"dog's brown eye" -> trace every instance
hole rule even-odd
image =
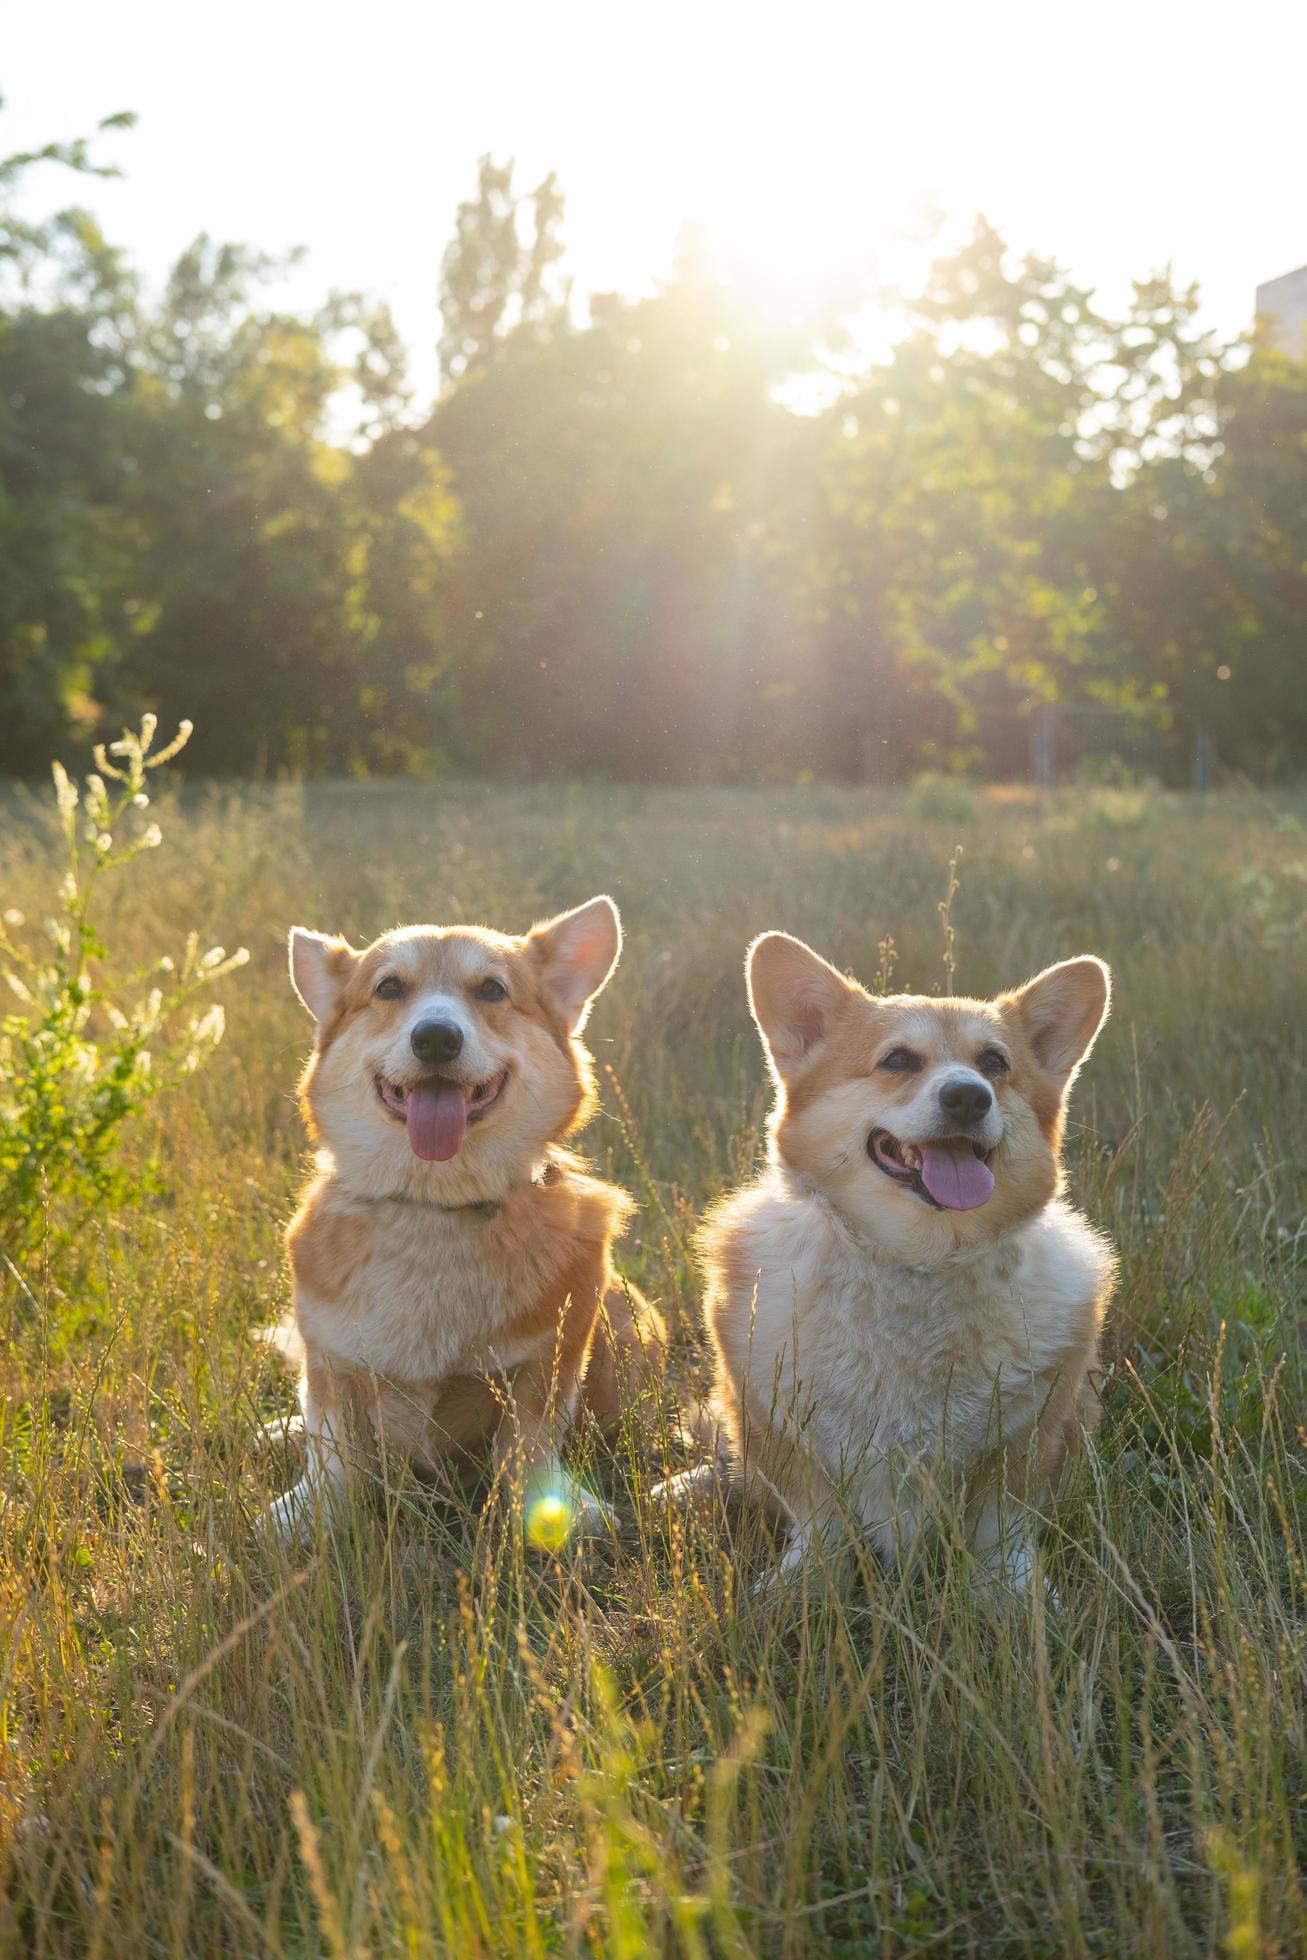
[[[493,977],[486,977],[476,988],[476,998],[489,1003],[502,1001],[507,998],[508,989],[501,981]]]
[[[987,1076],[998,1076],[1008,1073],[1010,1065],[1008,1059],[1003,1052],[995,1048],[983,1050],[977,1059],[977,1068]]]
[[[397,975],[385,975],[377,984],[374,990],[374,998],[391,1000],[403,998],[404,994],[404,984]]]
[[[921,1058],[913,1051],[902,1046],[891,1050],[880,1060],[878,1067],[886,1072],[899,1073],[916,1073],[922,1066]]]

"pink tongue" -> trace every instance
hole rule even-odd
[[[459,1149],[466,1129],[467,1105],[463,1089],[451,1083],[424,1083],[410,1089],[406,1105],[408,1137],[412,1151],[420,1158],[429,1161],[445,1161],[453,1158]]]
[[[966,1142],[926,1144],[920,1146],[923,1160],[920,1175],[925,1188],[940,1206],[950,1209],[968,1210],[984,1205],[994,1190],[994,1177],[989,1168]]]

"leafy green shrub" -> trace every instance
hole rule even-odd
[[[95,751],[96,768],[80,789],[58,762],[52,765],[64,867],[50,914],[36,930],[12,907],[0,923],[0,975],[20,1005],[0,1019],[0,1250],[18,1258],[33,1245],[48,1217],[73,1230],[89,1203],[140,1196],[146,1173],[127,1168],[120,1149],[122,1128],[162,1091],[197,1068],[223,1038],[225,1013],[217,1001],[201,1002],[215,981],[247,961],[247,949],[201,951],[193,931],[178,962],[164,954],[153,967],[119,971],[91,916],[105,873],[122,871],[162,841],[159,825],[149,815],[148,773],[176,757],[192,729],[185,721],[173,742],[151,755],[157,718],[147,714],[139,731]]]

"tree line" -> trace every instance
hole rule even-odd
[[[1307,760],[1307,365],[1262,341],[1224,339],[1202,325],[1196,291],[1153,276],[1112,312],[1051,259],[1014,257],[987,222],[934,265],[919,295],[895,295],[896,344],[873,360],[840,316],[760,313],[690,237],[655,297],[574,296],[564,275],[564,200],[553,178],[522,194],[509,167],[486,159],[434,275],[442,380],[435,403],[415,402],[402,343],[384,303],[340,294],[313,313],[277,310],[266,295],[277,266],[252,248],[197,238],[155,297],[83,209],[25,223],[14,193],[35,162],[95,171],[94,148],[76,142],[0,161],[0,769],[22,773],[149,710],[196,721],[191,762],[210,771],[585,773],[642,780],[893,779],[923,767],[1019,773],[1039,708],[1068,704],[1165,769],[1194,728],[1210,731],[1220,765],[1265,780]]]

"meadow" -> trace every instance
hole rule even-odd
[[[151,1196],[68,1225],[52,1212],[43,1251],[0,1277],[0,1954],[431,1955],[1286,1954],[1306,1951],[1307,1368],[1302,1332],[1307,1293],[1307,796],[1231,789],[1197,800],[1146,789],[980,792],[941,782],[895,793],[363,784],[192,788],[160,809],[164,842],[110,893],[102,930],[124,959],[146,965],[193,928],[252,959],[222,983],[229,1032],[209,1065],[153,1107],[129,1148],[155,1167]],[[514,1519],[436,1501],[396,1462],[336,1535],[301,1558],[261,1545],[254,1520],[295,1466],[259,1429],[294,1404],[292,1383],[256,1335],[288,1302],[279,1241],[307,1161],[292,1091],[311,1033],[284,970],[292,922],[366,939],[400,920],[483,920],[512,929],[606,889],[622,906],[627,948],[590,1024],[603,1101],[582,1147],[640,1199],[620,1263],[673,1322],[677,1384],[703,1380],[690,1236],[701,1207],[757,1164],[767,1088],[741,982],[744,945],[761,928],[784,926],[868,981],[986,993],[1080,950],[1111,961],[1116,1009],[1076,1091],[1066,1160],[1071,1194],[1121,1247],[1098,1429],[1042,1536],[1043,1586],[1024,1604],[975,1594],[966,1549],[946,1526],[921,1573],[891,1577],[864,1554],[847,1581],[819,1570],[779,1599],[750,1594],[774,1549],[748,1516],[655,1514],[648,1487],[687,1459],[662,1411],[638,1409],[619,1449],[582,1464],[619,1506],[620,1534],[555,1556],[525,1551]],[[1,905],[38,917],[52,885],[52,843],[37,803],[14,791],[3,805]],[[956,844],[965,845],[948,922],[938,910]]]

